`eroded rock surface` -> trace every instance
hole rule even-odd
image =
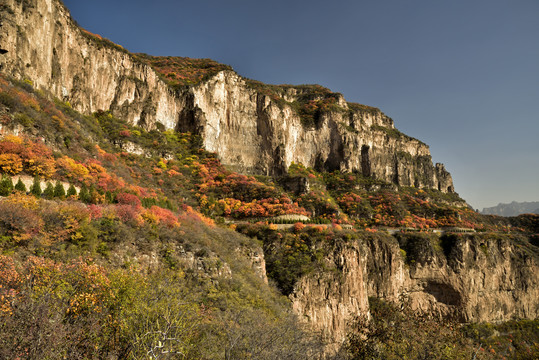
[[[64,101],[68,101],[74,109],[88,114],[99,110],[108,111],[132,123],[151,129],[161,124],[166,128],[200,133],[205,149],[216,152],[224,164],[240,172],[278,175],[286,172],[292,161],[322,170],[355,171],[399,185],[433,188],[446,192],[453,192],[453,183],[450,175],[441,164],[433,165],[428,146],[397,131],[391,119],[375,108],[347,103],[339,93],[319,94],[306,87],[286,87],[278,97],[268,95],[231,70],[224,70],[196,85],[174,88],[169,87],[149,65],[119,46],[88,33],[76,26],[67,9],[57,0],[5,0],[0,10],[3,22],[0,44],[7,52],[0,57],[2,71],[17,78],[31,80],[36,88],[45,89]],[[316,123],[306,125],[298,113],[297,102],[324,100],[324,96],[332,96],[333,106],[316,114]]]

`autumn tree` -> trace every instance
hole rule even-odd
[[[15,175],[19,173],[23,170],[23,163],[21,159],[18,155],[14,154],[0,154],[0,173]]]

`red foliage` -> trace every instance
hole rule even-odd
[[[134,222],[138,224],[142,224],[143,220],[141,216],[141,208],[134,205],[124,204],[117,204],[114,206],[116,215],[121,221],[126,222]]]
[[[141,200],[135,195],[127,193],[118,193],[116,196],[116,200],[118,204],[125,205],[130,205],[136,207],[134,208],[139,208],[143,205],[141,205]]]

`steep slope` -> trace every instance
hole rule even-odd
[[[290,231],[276,229],[270,230],[259,224],[258,230],[249,225],[239,230],[263,240],[269,276],[274,279],[283,291],[288,292],[296,313],[324,336],[330,352],[337,350],[350,330],[350,320],[358,315],[366,316],[369,312],[367,298],[372,297],[398,304],[420,314],[439,319],[448,319],[462,323],[502,322],[514,319],[536,319],[539,315],[539,306],[536,300],[539,295],[539,248],[529,243],[530,234],[518,233],[510,235],[493,232],[470,234],[448,233],[443,235],[428,233],[401,232],[392,236],[386,232],[342,230],[337,227],[295,227]]]
[[[114,115],[151,130],[161,124],[166,128],[196,132],[202,136],[204,148],[217,153],[223,163],[241,172],[264,174],[284,174],[293,161],[322,170],[355,171],[399,185],[438,189],[444,192],[453,192],[452,178],[440,163],[433,166],[428,146],[397,131],[392,121],[378,109],[347,103],[341,95],[319,87],[268,87],[245,79],[223,66],[215,66],[212,71],[202,69],[193,77],[174,73],[175,67],[168,69],[151,57],[130,54],[121,47],[77,27],[66,8],[57,0],[6,0],[1,9],[4,26],[0,40],[0,47],[8,52],[1,57],[1,70],[20,79],[29,79],[39,88],[46,89],[78,110],[87,114],[100,110],[111,111]],[[185,62],[171,61],[176,65],[185,71]]]
[[[98,261],[118,269],[130,267],[177,271],[177,277],[164,277],[163,283],[184,277],[198,285],[186,289],[200,316],[211,323],[199,333],[210,334],[210,339],[196,339],[194,347],[206,351],[206,343],[220,349],[207,358],[219,358],[230,337],[243,339],[237,353],[246,357],[259,336],[269,343],[282,324],[290,320],[289,332],[298,328],[279,296],[265,283],[266,274],[292,302],[291,308],[329,341],[333,353],[347,336],[349,320],[359,315],[369,316],[368,296],[399,302],[432,315],[454,316],[461,321],[501,321],[516,317],[538,317],[537,216],[509,219],[482,217],[466,207],[453,191],[451,178],[442,165],[432,165],[428,146],[395,130],[393,121],[376,108],[346,102],[342,96],[319,86],[271,86],[244,79],[226,66],[210,61],[135,55],[108,41],[79,29],[58,0],[5,0],[0,7],[4,25],[0,40],[2,72],[25,81],[0,76],[0,133],[23,136],[0,138],[3,174],[28,173],[91,188],[87,196],[77,195],[80,203],[66,205],[59,200],[28,200],[7,188],[0,225],[2,250],[24,258],[30,253],[53,257],[98,256]],[[278,215],[308,216],[324,225],[257,224],[252,231],[246,221],[276,222]],[[455,231],[476,229],[486,234],[415,234],[443,226]],[[215,225],[197,211],[257,239],[252,241]],[[278,175],[288,172],[285,177],[247,176],[226,170],[222,165],[244,172]],[[291,343],[300,359],[306,342]],[[279,343],[274,342],[272,358],[278,358]],[[220,161],[199,147],[218,153]],[[24,215],[10,218],[12,208]],[[21,199],[39,207],[27,209]],[[199,304],[212,307],[209,316]]]

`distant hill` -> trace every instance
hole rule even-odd
[[[481,214],[488,215],[513,216],[526,213],[535,213],[539,214],[539,202],[519,202],[513,201],[512,203],[506,204],[499,203],[497,206],[482,209]]]

